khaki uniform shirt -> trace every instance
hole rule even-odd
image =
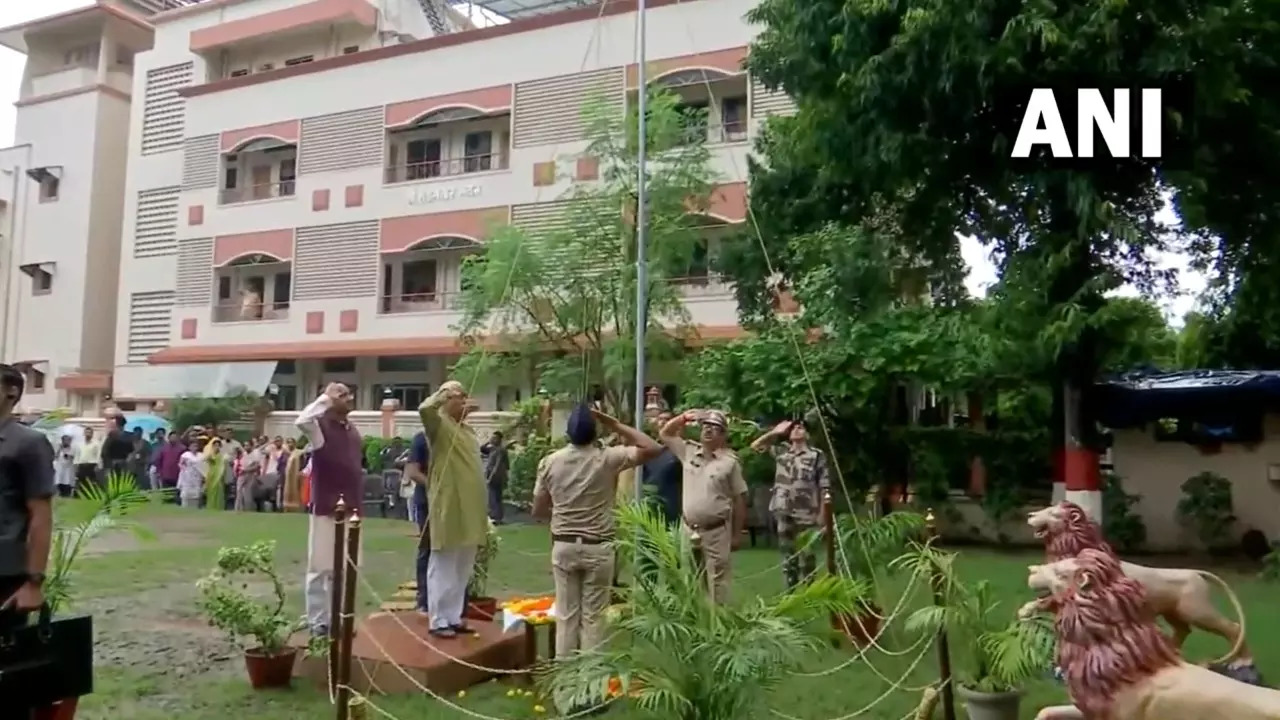
[[[829,486],[825,456],[818,450],[811,447],[796,450],[789,446],[773,446],[772,451],[776,465],[775,477],[769,507],[769,511],[779,516],[785,516],[800,524],[817,524],[822,491]]]
[[[570,445],[557,450],[543,458],[539,465],[534,490],[535,497],[547,493],[551,496],[552,514],[550,528],[552,535],[572,535],[591,538],[612,539],[615,529],[614,507],[616,503],[618,476],[621,471],[634,467],[639,463],[639,449],[632,447],[617,446],[606,448],[593,446],[579,447]]]
[[[700,443],[685,440],[681,438],[663,438],[664,443],[681,462],[683,469],[682,498],[682,510],[686,524],[705,526],[726,522],[731,518],[734,498],[746,494],[748,489],[742,474],[740,460],[732,451],[725,449],[712,453],[703,449]]]

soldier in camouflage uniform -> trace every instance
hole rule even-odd
[[[801,421],[784,421],[752,443],[752,449],[758,452],[770,452],[776,460],[775,478],[769,509],[776,523],[780,549],[784,557],[784,577],[788,588],[794,588],[802,579],[811,577],[815,570],[815,558],[812,551],[797,552],[797,538],[803,531],[818,527],[822,493],[829,488],[828,465],[823,453],[809,445],[807,429]],[[787,445],[777,444],[785,438],[789,441]]]

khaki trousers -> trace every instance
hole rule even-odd
[[[728,602],[731,582],[731,549],[732,531],[728,522],[712,530],[699,529],[703,560],[708,580],[710,594],[715,604],[724,604]],[[682,530],[688,537],[692,532],[685,523]]]
[[[557,541],[552,544],[552,566],[555,588],[556,632],[556,657],[563,657],[576,649],[594,649],[604,640],[605,612],[611,599],[615,557],[613,546],[609,544],[592,545]]]

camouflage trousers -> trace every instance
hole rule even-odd
[[[793,589],[803,581],[807,581],[816,573],[816,561],[812,547],[801,550],[798,543],[800,537],[805,531],[817,528],[816,519],[809,517],[799,517],[795,514],[775,512],[774,517],[778,535],[779,549],[783,556],[783,567],[784,580],[788,589]]]

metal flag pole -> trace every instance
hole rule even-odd
[[[645,0],[636,0],[637,14],[637,91],[638,95],[637,156],[638,169],[635,216],[636,228],[636,270],[637,274],[635,332],[636,373],[635,377],[634,412],[635,428],[643,428],[645,421],[645,402],[647,307],[648,294],[647,281],[647,157],[647,83],[646,60],[646,13]],[[642,475],[638,468],[635,473],[635,499],[639,501],[642,497]]]

